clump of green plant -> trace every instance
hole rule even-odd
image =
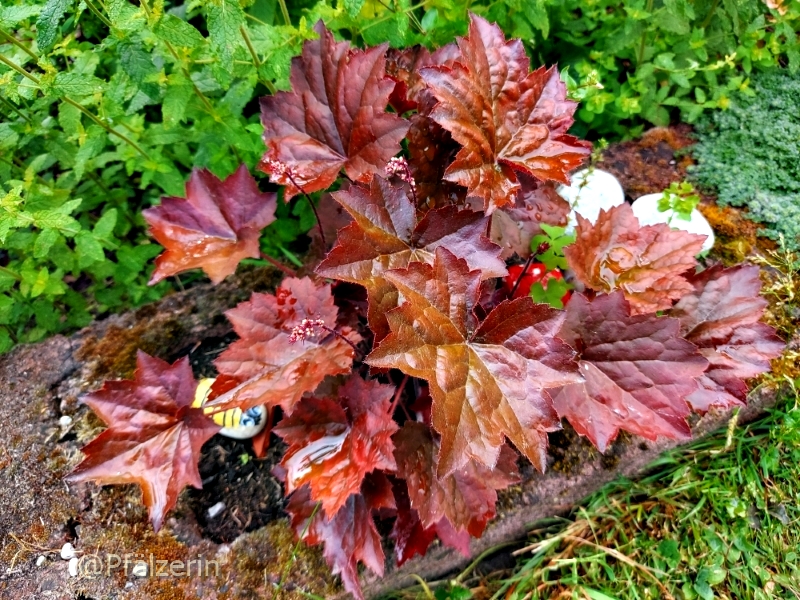
[[[254,168],[263,152],[256,97],[288,85],[289,59],[313,33],[302,18],[288,26],[274,3],[258,1],[243,9],[236,0],[178,3],[144,0],[134,5],[126,0],[78,3],[73,0],[48,0],[39,4],[30,1],[4,2],[0,12],[0,322],[0,353],[17,343],[37,341],[49,334],[81,327],[96,316],[154,300],[171,288],[168,282],[148,289],[149,261],[163,249],[149,241],[141,212],[164,195],[183,196],[186,177],[193,167],[204,167],[221,177],[230,175],[242,162]],[[309,206],[280,204],[276,222],[262,237],[263,250],[284,257],[283,249],[314,222]]]
[[[658,210],[661,212],[672,211],[673,213],[668,222],[674,217],[687,221],[691,220],[692,213],[700,201],[700,197],[691,183],[687,182],[672,182],[669,188],[664,191],[658,203]]]
[[[693,123],[705,110],[728,107],[732,93],[748,89],[750,73],[781,65],[795,71],[800,65],[800,43],[795,33],[800,27],[800,2],[785,3],[773,10],[760,0],[721,2],[714,0],[639,0],[621,3],[613,0],[538,0],[538,30],[531,30],[526,20],[512,13],[505,17],[510,32],[525,39],[537,61],[568,66],[577,81],[596,80],[604,87],[587,86],[578,116],[577,134],[582,135],[590,129],[595,135],[632,135],[645,122],[664,126],[679,113],[682,120]],[[504,7],[499,2],[489,11],[491,18],[500,18]]]
[[[800,249],[800,124],[800,81],[788,71],[776,70],[753,78],[752,91],[735,95],[729,110],[711,114],[698,125],[699,140],[693,151],[698,163],[691,174],[699,184],[717,192],[719,205],[747,206],[749,218],[764,225],[763,235],[776,240],[783,234],[788,250]]]

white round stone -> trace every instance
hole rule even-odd
[[[69,561],[68,568],[68,572],[71,577],[75,577],[78,575],[78,571],[79,559],[76,557],[72,557]]]
[[[669,224],[672,228],[679,229],[692,233],[706,236],[701,252],[706,252],[713,247],[715,240],[713,230],[705,217],[696,208],[692,211],[690,220],[685,220],[681,218],[671,209],[662,212],[658,210],[658,204],[663,195],[662,193],[644,195],[632,203],[633,212],[641,226],[663,223]]]
[[[76,556],[75,549],[71,543],[67,542],[62,547],[60,553],[61,558],[65,560],[69,560]]]
[[[37,567],[41,567],[46,561],[46,557],[43,555],[39,555],[36,561],[36,565]]]
[[[69,415],[64,415],[60,417],[59,421],[59,425],[63,428],[69,427],[72,423],[72,419]]]
[[[560,185],[557,192],[570,204],[571,210],[567,227],[568,232],[572,232],[577,224],[576,213],[594,223],[597,219],[601,209],[606,210],[625,202],[625,197],[623,189],[617,178],[603,170],[588,168],[573,173],[570,186]]]

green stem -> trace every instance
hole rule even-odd
[[[270,93],[274,95],[276,93],[276,89],[272,82],[262,78],[259,72],[262,63],[248,35],[246,26],[242,25],[240,28],[240,32],[251,55],[255,66],[259,81],[264,84]]]
[[[38,62],[39,58],[37,54],[32,51],[13,36],[4,31],[5,30],[0,29],[0,33],[3,37],[16,46],[21,49]]]
[[[22,118],[30,124],[32,124],[32,120],[23,113],[12,103],[4,98],[0,96],[0,100]]]
[[[1,266],[0,267],[0,272],[5,274],[11,277],[17,281],[22,281],[22,280],[21,276],[5,267]]]
[[[8,60],[4,55],[0,55],[0,61],[23,76],[29,79],[38,85],[40,84],[40,80],[24,69],[12,61]]]
[[[291,22],[287,7],[285,0],[279,0],[279,3],[284,21],[287,26],[291,26]]]
[[[177,52],[170,42],[165,40],[165,43],[176,61],[177,61],[184,76],[191,84],[195,93],[202,102],[209,113],[212,117],[216,117],[213,107],[203,93],[199,89],[191,77],[191,76],[187,69],[178,55]]]
[[[642,63],[643,57],[646,45],[647,28],[644,26],[641,37],[640,44],[637,55],[637,67]],[[646,10],[649,14],[652,12],[654,1],[652,0],[647,0]]]
[[[113,29],[113,25],[93,4],[90,0],[85,0],[87,7],[89,7],[90,11],[110,29]]]
[[[701,25],[701,29],[705,29],[710,23],[719,5],[719,0],[714,0],[709,11]]]
[[[317,502],[294,547],[290,557],[282,572],[281,577],[278,583],[278,589],[282,591],[283,584],[290,567],[299,550],[299,547],[308,531],[315,515],[321,506],[321,502]]]

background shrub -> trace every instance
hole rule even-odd
[[[749,93],[739,93],[732,100],[730,110],[712,113],[702,119],[698,126],[699,140],[692,150],[698,161],[692,175],[699,183],[714,190],[721,205],[746,206],[752,219],[765,225],[764,235],[777,240],[780,233],[785,236],[787,248],[795,250],[800,247],[800,80],[784,70],[755,75]]]

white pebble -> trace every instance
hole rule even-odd
[[[69,560],[68,569],[69,575],[72,577],[76,577],[78,574],[78,570],[79,560],[77,557],[73,557]]]
[[[46,561],[46,557],[44,555],[40,555],[37,559],[36,561],[36,565],[37,567],[41,567]]]
[[[73,421],[71,417],[67,415],[62,415],[59,420],[59,424],[62,428],[66,428],[70,426],[72,422]]]
[[[620,183],[611,173],[597,169],[584,169],[574,173],[571,177],[571,186],[561,185],[556,191],[570,204],[571,210],[566,231],[571,232],[577,224],[576,213],[595,224],[601,209],[608,210],[625,202],[624,192]]]
[[[713,230],[707,220],[697,208],[693,209],[689,221],[679,218],[671,209],[662,212],[658,210],[658,204],[663,194],[646,194],[632,203],[632,209],[641,226],[652,225],[659,223],[667,223],[674,229],[680,229],[692,233],[706,236],[701,252],[706,252],[712,248],[715,242]]]
[[[225,503],[220,501],[208,509],[207,513],[209,518],[213,519],[223,512],[225,508]]]
[[[141,561],[137,561],[133,567],[132,572],[134,576],[142,578],[147,576],[147,563]]]
[[[133,583],[129,581],[125,583],[124,589],[130,589],[133,587]]]
[[[61,558],[65,560],[69,560],[76,556],[75,549],[71,543],[67,542],[62,547],[60,554]]]

